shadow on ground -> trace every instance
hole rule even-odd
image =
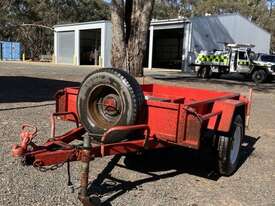
[[[270,92],[274,92],[275,88],[275,79],[274,79],[267,83],[257,84],[256,84],[250,80],[241,75],[237,74],[227,75],[223,75],[219,78],[204,79],[198,78],[194,75],[188,75],[181,73],[176,74],[174,73],[170,74],[170,76],[168,72],[168,74],[155,74],[147,75],[157,80],[167,81],[172,82],[184,81],[185,82],[195,82],[207,84],[221,84],[226,87],[239,86],[241,86],[252,87],[255,91],[267,93]]]
[[[93,195],[95,194],[102,198],[103,203],[102,205],[108,206],[112,205],[110,202],[128,191],[140,188],[145,183],[157,181],[163,179],[170,178],[185,173],[215,181],[217,181],[221,176],[216,172],[215,167],[216,164],[214,152],[210,149],[206,149],[199,151],[178,147],[172,147],[163,149],[149,151],[141,155],[127,155],[124,159],[124,164],[119,163],[121,156],[114,156],[101,173],[97,177],[95,180],[90,183],[88,191],[89,195]],[[129,181],[117,178],[112,176],[111,173],[115,167],[120,167],[142,173],[148,175],[148,177],[134,181]],[[260,137],[257,138],[246,136],[241,149],[240,168],[255,149],[254,145],[258,141]]]
[[[40,102],[45,101],[54,100],[54,96],[57,91],[66,87],[70,87],[79,86],[79,83],[77,82],[58,80],[39,78],[32,77],[16,76],[0,76],[0,103],[4,103],[27,102]]]

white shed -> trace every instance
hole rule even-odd
[[[54,51],[55,63],[65,64],[82,65],[99,65],[105,67],[110,67],[111,57],[112,31],[112,27],[111,22],[107,21],[94,21],[92,22],[78,23],[70,24],[56,25],[54,28]]]
[[[84,65],[98,65],[103,67],[107,67],[111,66],[112,27],[111,21],[95,21],[93,22],[87,22],[70,24],[56,25],[54,28],[55,32],[54,39],[54,49],[55,63],[63,64]],[[152,20],[149,31],[147,52],[144,60],[145,66],[150,68],[155,67],[181,68],[184,64],[187,55],[191,45],[191,36],[190,38],[191,31],[190,22],[186,19],[181,18],[177,19],[157,20]]]

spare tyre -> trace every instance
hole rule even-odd
[[[137,123],[138,116],[141,112],[144,101],[144,96],[141,88],[136,79],[123,70],[111,68],[103,68],[94,71],[85,78],[82,83],[79,92],[77,100],[77,106],[79,118],[82,124],[89,134],[94,140],[100,141],[103,133],[113,126],[124,125],[131,125]],[[108,141],[110,142],[117,142],[127,138],[118,136]]]

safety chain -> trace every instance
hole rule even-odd
[[[68,178],[67,185],[70,189],[71,191],[71,193],[73,193],[75,192],[75,188],[71,180],[70,163],[71,158],[72,158],[74,154],[75,156],[75,152],[70,155],[67,160],[61,163],[50,166],[42,166],[40,161],[39,160],[34,162],[33,165],[34,168],[41,172],[43,172],[52,171],[62,167],[66,162],[67,164],[67,174]],[[75,148],[77,149],[81,148],[84,149],[86,148],[82,146],[76,146],[75,144]],[[27,160],[23,160],[22,163],[24,162]],[[89,147],[88,149],[90,149]]]
[[[70,162],[70,161],[72,158],[76,153],[74,151],[67,159],[67,160],[61,163],[56,164],[51,166],[42,166],[41,161],[37,160],[33,162],[33,167],[42,172],[52,171],[62,167],[65,163]],[[76,149],[80,147],[75,146],[75,150]]]
[[[68,161],[54,165],[47,167],[48,166],[43,166],[39,165],[39,161],[33,163],[34,168],[41,172],[43,172],[52,171],[62,167],[66,162],[70,162]]]

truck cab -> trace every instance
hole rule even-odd
[[[256,59],[256,55],[251,49],[255,45],[247,44],[226,44],[224,49],[226,50],[207,54],[205,53],[200,53],[197,58],[195,64],[193,64],[198,77],[206,78],[210,78],[214,74],[219,74],[215,76],[219,76],[221,74],[235,73],[239,73],[248,77],[252,79],[256,83],[262,83],[274,76],[275,76],[275,64],[272,64],[257,60]]]
[[[251,72],[250,71],[251,59],[250,61],[249,55],[247,50],[243,49],[235,49],[231,51],[230,66],[230,72],[247,73]]]

